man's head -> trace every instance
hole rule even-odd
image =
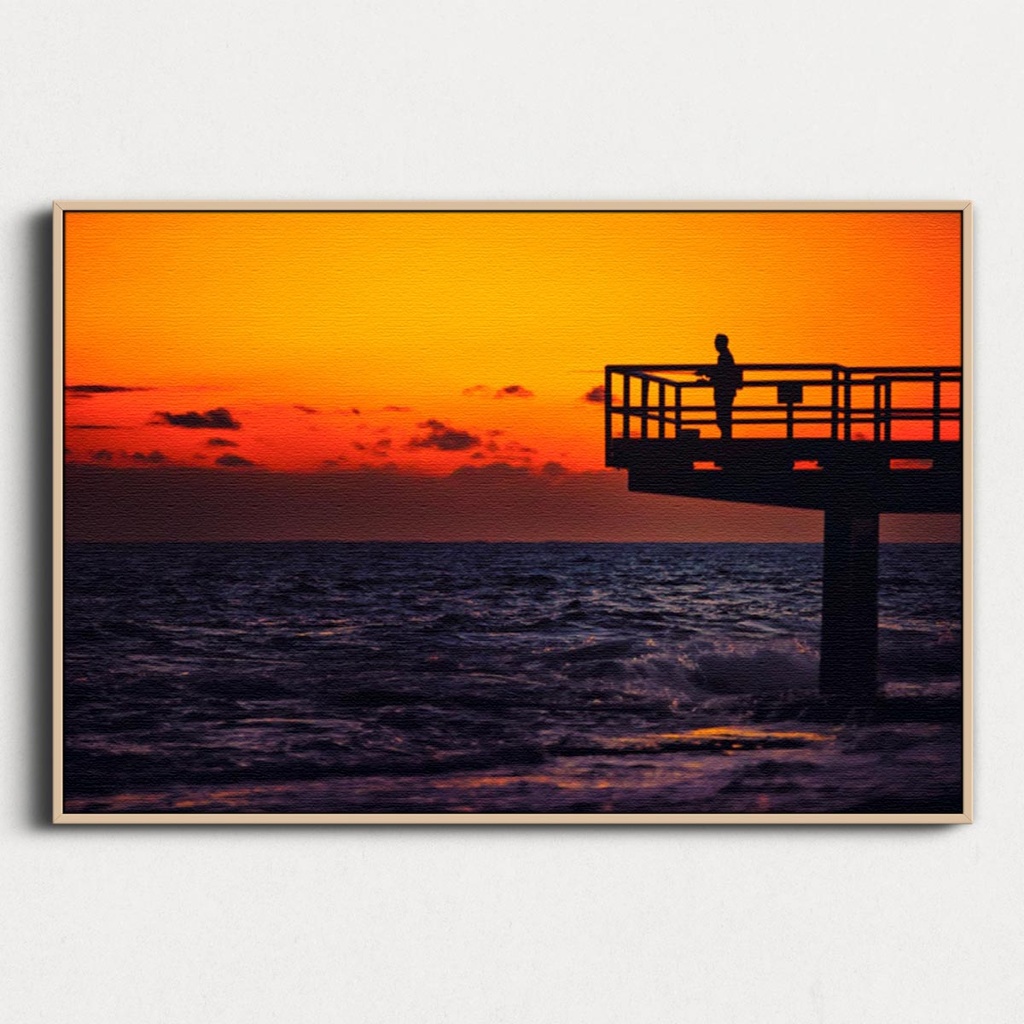
[[[716,335],[714,343],[717,351],[722,352],[728,348],[729,340],[727,335],[720,333]]]

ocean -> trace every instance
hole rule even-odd
[[[65,548],[64,789],[67,812],[656,813],[960,812],[961,808],[962,549],[955,545],[882,545],[880,556],[880,700],[873,708],[838,710],[817,696],[822,550],[812,544],[320,543],[74,544]]]

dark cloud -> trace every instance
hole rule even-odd
[[[229,453],[218,457],[215,461],[216,465],[227,467],[251,467],[257,464],[241,456]]]
[[[511,462],[521,466],[533,463],[532,456],[537,454],[537,449],[527,446],[515,441],[509,441],[500,445],[494,441],[488,441],[484,449],[507,464]],[[500,463],[495,461],[495,465]]]
[[[65,467],[66,537],[73,541],[388,540],[655,541],[821,542],[822,512],[721,503],[628,492],[626,473],[602,471],[557,475],[502,464],[465,467],[442,477],[379,469],[346,469],[320,473],[218,472],[208,466],[153,466],[139,472],[94,462],[78,462]],[[882,533],[892,540],[959,540],[959,516],[882,516]]]
[[[411,407],[395,405],[389,405],[384,407],[382,411],[389,412],[408,412],[412,411]]]
[[[433,448],[444,451],[461,451],[478,446],[482,443],[479,437],[468,432],[450,427],[438,420],[432,419],[418,425],[421,429],[425,429],[430,432],[424,437],[409,439],[408,448]]]
[[[148,454],[136,451],[130,455],[131,461],[151,464],[160,464],[166,462],[166,456],[160,451],[155,450],[148,453]]]
[[[465,478],[478,481],[487,480],[522,480],[528,478],[531,474],[528,468],[520,466],[514,466],[504,461],[496,461],[482,467],[468,466],[461,466],[453,470],[449,475],[448,479],[456,479]]]
[[[320,411],[314,408],[299,404],[296,404],[292,407],[295,409],[306,414],[312,415],[316,414]]]
[[[497,399],[510,397],[519,398],[529,398],[534,397],[534,393],[524,386],[517,384],[511,384],[500,388],[494,389],[482,384],[478,384],[464,389],[461,394],[468,397],[485,396],[492,396]]]
[[[111,461],[113,455],[111,451],[104,449],[93,452],[91,458],[96,461],[107,462]]]
[[[241,423],[234,419],[231,413],[226,408],[221,407],[202,413],[194,411],[177,414],[169,412],[159,412],[155,414],[160,420],[167,425],[190,429],[203,429],[236,430],[241,429]]]
[[[75,394],[100,394],[124,392],[147,391],[152,389],[146,388],[98,384],[84,384],[80,385],[65,385],[65,391]]]
[[[558,462],[554,461],[547,461],[540,469],[540,473],[545,476],[551,478],[565,477],[569,471],[565,466]]]
[[[207,441],[207,445],[213,447],[238,447],[238,443],[228,439],[217,437],[212,437]]]
[[[357,451],[370,453],[382,458],[387,454],[392,446],[392,440],[386,437],[382,437],[371,443],[359,441],[352,441],[352,447]]]
[[[604,385],[597,385],[590,389],[587,393],[583,395],[581,400],[588,403],[599,404],[603,404],[605,400],[605,389]]]
[[[68,424],[68,429],[83,430],[111,430],[118,429],[116,426],[107,424],[96,424],[86,423],[84,424]]]

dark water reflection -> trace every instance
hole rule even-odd
[[[960,550],[951,546],[886,546],[882,551],[880,670],[889,700],[877,711],[838,716],[816,698],[821,552],[815,545],[320,544],[86,545],[69,547],[66,562],[65,789],[68,810],[671,812],[890,810],[960,810]]]

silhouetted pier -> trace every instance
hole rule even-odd
[[[733,407],[733,438],[720,440],[710,382],[695,377],[707,364],[607,366],[605,380],[606,465],[628,470],[630,491],[821,510],[825,512],[820,686],[824,694],[846,701],[871,697],[877,690],[878,526],[881,512],[924,513],[962,511],[962,377],[960,367],[885,366],[847,367],[834,364],[742,364],[743,386]]]

